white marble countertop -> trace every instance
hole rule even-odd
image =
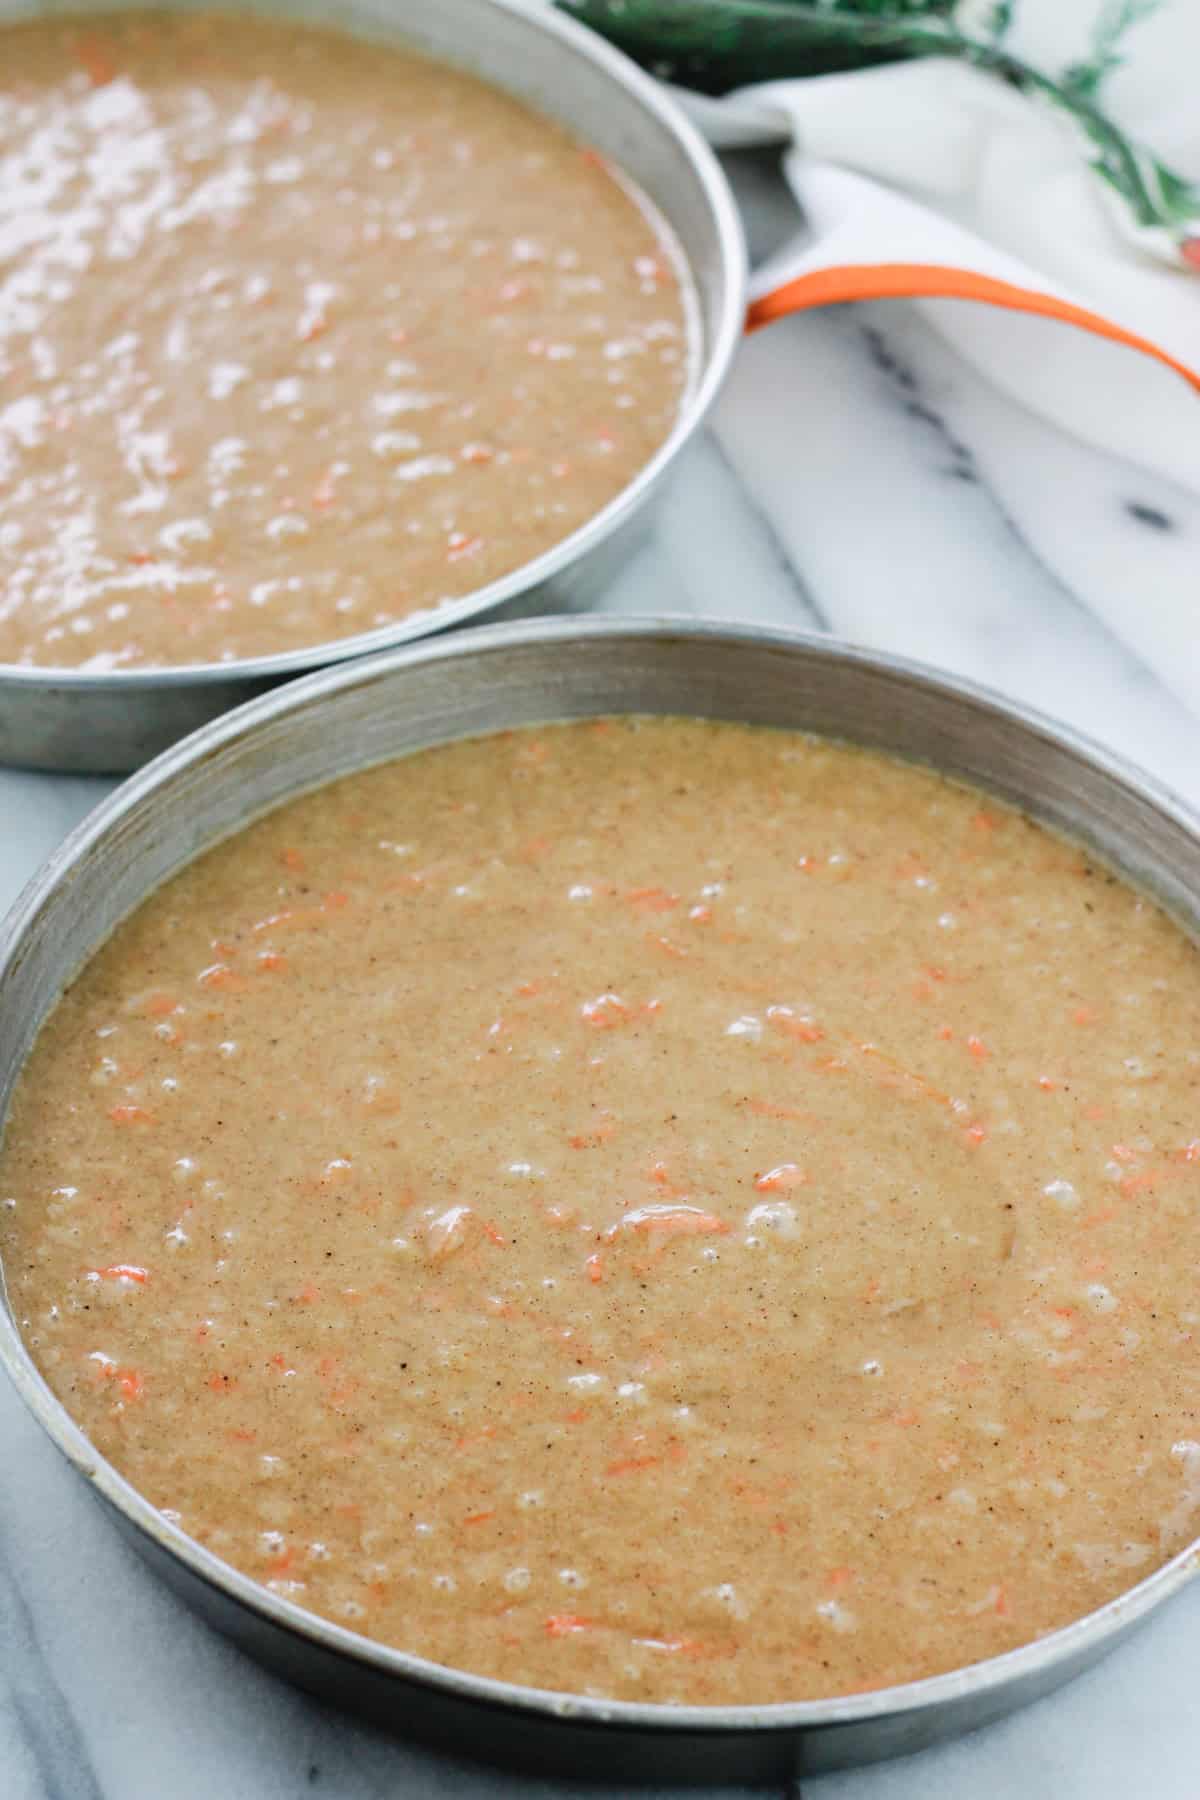
[[[607,597],[607,611],[752,618],[824,630],[923,659],[1034,704],[1124,751],[1200,805],[1200,499],[1067,439],[991,391],[898,302],[830,311],[780,323],[748,342],[709,433],[691,458],[651,542]],[[246,1660],[198,1622],[145,1571],[0,1383],[0,1800],[292,1800],[370,1800],[397,1794],[491,1800],[522,1794],[564,1800],[569,1790],[491,1773],[396,1742],[314,1704]],[[1061,1693],[960,1743],[886,1766],[804,1781],[807,1800],[950,1800],[1021,1794],[1029,1800],[1195,1800],[1200,1790],[1200,1589],[1192,1589],[1108,1662]],[[0,906],[110,783],[0,771]],[[757,253],[771,248],[787,215],[767,161],[742,161],[736,172]]]

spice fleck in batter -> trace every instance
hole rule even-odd
[[[712,723],[618,719],[464,742],[350,778],[288,805],[193,864],[127,921],[75,982],[42,1032],[14,1101],[0,1162],[0,1242],[16,1317],[46,1378],[103,1453],[185,1531],[277,1593],[368,1635],[462,1669],[588,1694],[695,1703],[784,1701],[904,1682],[1024,1644],[1118,1594],[1188,1543],[1200,1522],[1196,1264],[1200,1253],[1200,976],[1195,949],[1162,913],[1071,844],[934,774],[796,735]]]
[[[560,543],[617,495],[671,433],[689,374],[689,294],[666,230],[626,179],[547,120],[472,78],[375,44],[260,18],[132,13],[4,26],[0,127],[0,661],[102,671],[268,655],[372,630],[478,589]]]

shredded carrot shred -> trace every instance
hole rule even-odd
[[[679,904],[680,896],[667,890],[660,886],[643,886],[628,890],[624,898],[628,904],[652,912],[663,912],[671,910]]]
[[[76,39],[72,45],[72,53],[94,87],[106,86],[116,78],[117,68],[110,51],[99,39],[90,36]]]
[[[780,1165],[764,1173],[755,1176],[753,1185],[758,1192],[769,1192],[793,1188],[806,1184],[809,1178],[804,1170],[794,1163],[789,1162]]]
[[[154,1113],[141,1106],[130,1102],[116,1105],[110,1109],[108,1115],[111,1120],[118,1125],[149,1124],[154,1122]]]
[[[645,1455],[618,1459],[609,1464],[605,1474],[610,1477],[617,1477],[660,1466],[661,1458],[655,1455]]]
[[[624,1231],[635,1231],[653,1238],[729,1233],[730,1226],[716,1215],[694,1206],[671,1202],[651,1204],[632,1210],[605,1234],[611,1240]]]

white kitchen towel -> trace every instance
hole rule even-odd
[[[936,57],[835,74],[755,85],[716,100],[674,89],[699,127],[717,147],[785,142],[784,167],[803,216],[795,239],[754,276],[750,324],[755,327],[800,307],[863,298],[909,296],[966,359],[1030,408],[1087,440],[1200,491],[1200,234],[1141,226],[1095,168],[1096,150],[1065,111],[967,63]],[[1200,0],[1019,0],[1007,9],[1004,48],[1055,77],[1109,49],[1094,92],[1108,116],[1185,177],[1200,182]],[[993,0],[960,0],[955,22],[996,17]]]

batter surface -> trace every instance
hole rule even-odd
[[[15,1098],[0,1160],[0,1242],[15,1314],[48,1381],[104,1454],[184,1530],[272,1589],[346,1626],[448,1664],[562,1690],[662,1701],[759,1702],[837,1694],[928,1675],[1023,1644],[1121,1592],[1189,1542],[1200,1522],[1196,1264],[1200,1258],[1199,968],[1195,949],[1164,915],[1073,846],[934,774],[795,735],[698,722],[618,720],[471,741],[356,776],[292,803],[197,862],[125,923],[65,996],[43,1031]]]
[[[0,35],[0,661],[102,670],[241,658],[295,649],[369,630],[478,589],[553,547],[615,498],[671,432],[688,378],[689,334],[679,258],[643,199],[597,155],[508,97],[448,68],[336,34],[244,17],[134,13],[9,25]]]

